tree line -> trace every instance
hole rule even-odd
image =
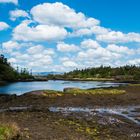
[[[92,78],[113,78],[115,80],[140,80],[140,66],[132,65],[125,65],[127,66],[116,67],[114,68],[109,66],[105,66],[95,67],[83,69],[76,69],[72,71],[65,73],[61,75],[48,75],[48,78],[51,79],[70,79],[77,78],[81,79]]]
[[[30,74],[28,70],[24,68],[24,69],[19,70],[19,68],[15,69],[11,66],[11,65],[7,60],[7,58],[3,57],[5,56],[1,54],[0,57],[0,81],[20,81],[24,80],[33,79],[33,77],[31,73]]]

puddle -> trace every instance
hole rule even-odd
[[[132,122],[137,124],[140,125],[140,111],[138,111],[140,108],[140,106],[129,106],[125,107],[121,107],[107,108],[89,108],[73,107],[51,107],[48,109],[52,112],[60,112],[66,115],[70,114],[71,113],[82,113],[87,114],[92,116],[93,115],[102,115],[100,116],[109,115],[117,115],[129,120],[129,121],[133,121]]]

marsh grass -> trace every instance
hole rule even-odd
[[[0,126],[0,140],[16,140],[16,139],[19,135],[20,130],[16,123],[1,123]]]
[[[117,89],[111,88],[113,89],[108,88],[110,89],[101,89],[103,88],[97,89],[85,89],[73,88],[69,88],[65,90],[63,91],[65,92],[50,90],[45,90],[42,95],[48,97],[55,97],[62,96],[68,94],[74,95],[74,96],[82,94],[83,96],[83,94],[88,95],[86,94],[91,95],[118,95],[125,94],[126,92],[125,90]]]
[[[48,97],[54,97],[63,96],[64,94],[64,92],[52,90],[45,90],[42,95]]]
[[[77,132],[83,134],[87,136],[91,139],[98,140],[100,140],[100,137],[101,135],[105,135],[108,139],[110,139],[109,130],[105,129],[103,129],[100,125],[93,121],[89,121],[85,123],[85,122],[79,120],[69,119],[59,119],[58,121],[57,119],[57,124],[67,126]]]
[[[135,87],[140,86],[140,84],[129,84],[129,86]]]
[[[99,95],[117,95],[124,94],[127,92],[125,90],[115,89],[95,89],[89,90],[74,88],[72,88],[65,92],[66,93],[70,93],[75,95],[80,94],[84,94]]]

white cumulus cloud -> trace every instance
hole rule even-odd
[[[26,11],[17,9],[16,10],[10,11],[9,15],[10,13],[10,19],[14,21],[18,18],[21,17],[25,17],[29,18],[29,15]]]
[[[78,66],[76,62],[72,61],[68,60],[70,61],[65,61],[63,62],[63,66],[68,67],[77,67]]]
[[[2,44],[3,50],[4,48],[5,53],[10,53],[14,50],[20,49],[20,47],[21,47],[19,43],[15,41],[9,41],[7,42],[3,42]]]
[[[10,27],[9,26],[8,24],[4,22],[0,22],[0,31],[5,30]]]
[[[137,59],[130,60],[127,62],[131,65],[136,65],[140,66],[140,58],[135,58]]]
[[[109,43],[120,43],[135,42],[140,42],[140,34],[138,33],[131,33],[125,34],[119,31],[111,31],[105,34],[103,34],[97,35],[96,39],[100,41],[106,42]]]
[[[18,4],[18,0],[0,0],[0,3],[12,3],[16,5]]]
[[[110,31],[112,30],[99,26],[93,26],[89,28],[82,28],[75,30],[71,33],[70,34],[69,36],[72,37],[78,37],[85,36],[98,35],[102,35],[106,34]]]
[[[57,50],[61,52],[73,52],[78,51],[78,46],[77,46],[73,44],[67,44],[63,42],[59,42],[56,47],[57,47]]]
[[[77,13],[76,12],[75,10],[62,3],[58,2],[54,3],[48,3],[40,4],[36,6],[35,6],[31,9],[31,13],[33,16],[34,20],[42,24],[53,25],[55,25],[65,27],[76,28],[87,27],[91,27],[99,24],[99,21],[97,19],[93,18],[88,18],[82,13],[81,12]]]
[[[30,21],[25,21],[23,22],[16,27],[13,31],[13,37],[15,40],[28,41],[35,41],[33,42],[40,41],[58,41],[64,39],[67,35],[67,31],[63,28],[56,26],[50,25],[52,26],[46,25],[38,25],[34,27],[30,27],[29,22]]]
[[[127,54],[133,54],[136,52],[132,49],[127,48],[129,47],[124,46],[120,46],[113,44],[109,44],[107,47],[108,50],[112,52],[120,53]]]
[[[12,49],[14,48],[15,50],[12,52],[13,51],[9,52],[8,52],[10,56],[9,61],[9,62],[13,62],[11,63],[13,64],[17,63],[16,64],[15,66],[19,65],[20,67],[24,67],[36,69],[38,67],[43,67],[47,65],[51,65],[53,62],[53,58],[55,54],[55,52],[53,50],[39,44],[40,45],[29,44],[27,47],[27,43],[25,48],[24,43],[22,44],[20,44],[21,49],[17,49],[16,50],[16,46],[17,44],[13,45],[15,44],[13,42]],[[22,49],[22,48],[24,48],[24,52]]]
[[[87,39],[81,42],[81,47],[86,48],[91,48],[96,49],[100,47],[100,44],[96,41],[91,39]]]

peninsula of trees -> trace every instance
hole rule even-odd
[[[106,80],[110,80],[127,81],[140,81],[140,66],[131,65],[125,65],[127,66],[115,67],[115,68],[108,66],[103,66],[90,68],[84,69],[81,70],[77,69],[73,71],[59,75],[48,75],[48,79],[56,79],[77,80]]]

